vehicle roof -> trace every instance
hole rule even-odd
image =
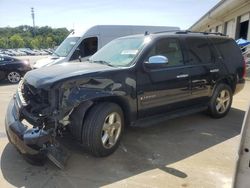
[[[68,37],[82,37],[83,35],[100,34],[100,33],[105,34],[111,34],[109,33],[113,30],[120,32],[123,32],[135,30],[141,30],[143,34],[144,31],[145,33],[145,30],[153,31],[160,30],[180,30],[180,28],[179,27],[171,26],[153,26],[135,25],[97,25],[84,29],[80,29],[78,28],[74,30],[70,33]]]
[[[132,35],[121,37],[122,38],[142,37],[150,36],[152,38],[167,37],[165,36],[172,37],[180,36],[185,37],[195,37],[208,38],[206,37],[213,38],[219,38],[232,39],[227,36],[223,34],[219,33],[215,33],[199,32],[183,31],[179,30],[175,30],[173,31],[165,31],[161,32],[149,33],[142,34]]]

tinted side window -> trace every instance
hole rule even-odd
[[[183,63],[183,58],[182,53],[178,39],[168,38],[167,39],[163,39],[156,41],[149,53],[146,60],[148,61],[148,58],[152,56],[159,55],[160,55],[164,56],[168,58],[168,64],[165,66],[173,66],[182,65]]]
[[[189,59],[188,63],[193,64],[201,64],[210,63],[212,60],[212,56],[208,42],[209,41],[205,38],[199,38],[191,37],[186,39],[187,46],[187,50]]]
[[[213,38],[211,40],[214,45],[214,46],[219,54],[218,53],[219,57],[217,58],[221,58],[227,62],[237,62],[242,59],[242,57],[241,52],[239,48],[235,42],[229,39],[223,38]]]

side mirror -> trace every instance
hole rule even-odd
[[[164,56],[160,55],[155,55],[157,56],[151,56],[147,62],[145,62],[145,66],[148,68],[158,68],[165,67],[168,63],[168,58]]]
[[[160,55],[155,55],[157,56],[151,56],[149,59],[148,63],[151,64],[167,64],[168,62],[168,58],[164,56]]]

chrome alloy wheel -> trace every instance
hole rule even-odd
[[[7,77],[8,77],[9,82],[14,83],[16,83],[20,81],[21,77],[21,75],[17,72],[10,72]]]
[[[230,104],[230,96],[231,98],[229,91],[227,90],[222,90],[219,94],[216,99],[216,108],[217,112],[222,114],[223,113],[227,110]]]
[[[105,119],[102,130],[102,143],[105,148],[109,149],[113,147],[116,143],[120,136],[121,132],[121,119],[120,115],[116,112],[112,112],[114,113],[109,114]]]

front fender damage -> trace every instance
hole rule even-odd
[[[81,142],[82,128],[84,118],[88,110],[94,103],[96,99],[119,94],[124,95],[120,89],[121,84],[115,83],[110,79],[86,79],[80,80],[67,81],[60,84],[56,85],[49,89],[49,92],[44,94],[43,100],[39,100],[39,95],[33,87],[33,89],[31,94],[28,95],[29,104],[23,112],[25,112],[25,118],[29,123],[33,125],[33,128],[26,130],[23,139],[26,145],[38,147],[40,151],[46,151],[46,156],[59,167],[63,168],[69,156],[69,152],[58,141],[58,137],[62,137],[69,128],[75,139]],[[35,92],[36,96],[31,95]]]

